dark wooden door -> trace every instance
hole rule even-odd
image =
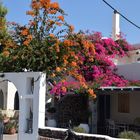
[[[106,94],[103,95],[99,95],[97,101],[98,99],[97,110],[98,115],[97,116],[98,130],[97,129],[98,133],[106,134],[105,133],[106,123],[106,119],[109,119],[110,117],[110,95],[104,95]]]

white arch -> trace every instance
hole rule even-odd
[[[8,81],[7,88],[7,99],[6,97],[7,101],[7,104],[6,109],[9,110],[14,110],[14,104],[15,94],[17,90],[16,86],[10,81]]]
[[[42,128],[45,127],[45,102],[46,84],[46,74],[39,72],[22,72],[18,73],[1,73],[0,75],[1,79],[0,80],[8,80],[12,82],[16,87],[18,91],[19,95],[19,104],[20,108],[19,115],[19,123],[18,140],[29,140],[33,139],[34,140],[38,140],[38,128]],[[32,133],[29,134],[27,130],[27,119],[31,118],[30,117],[30,111],[31,105],[33,109],[32,113],[33,115],[32,122],[33,120],[32,129],[33,129]],[[32,92],[32,79],[34,82],[34,89],[32,94]]]

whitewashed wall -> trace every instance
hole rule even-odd
[[[127,56],[120,58],[122,57],[117,57],[114,59],[114,63],[117,65],[121,65],[126,64],[136,63],[140,62],[140,61],[137,60],[140,58],[140,49],[136,50],[134,50],[129,52],[129,56]]]
[[[14,104],[15,94],[17,90],[15,86],[12,82],[4,81],[6,82],[1,82],[0,85],[0,90],[2,90],[3,94],[3,109],[10,110],[14,110]]]
[[[46,85],[46,76],[44,73],[38,72],[22,72],[20,73],[4,73],[4,75],[3,79],[0,79],[0,81],[7,80],[8,80],[14,83],[19,93],[19,101],[20,105],[19,118],[19,125],[18,136],[18,140],[38,140],[38,128],[42,128],[45,127],[45,103]],[[29,119],[31,118],[32,122],[32,130],[30,133],[29,130],[27,127],[29,123],[28,124],[27,119]],[[32,119],[30,116],[31,114],[31,110],[32,112]]]
[[[140,80],[140,63],[130,63],[132,64],[118,65],[117,67],[118,69],[117,74],[124,76],[124,78],[128,79],[129,80]]]
[[[10,110],[8,109],[13,110],[14,110],[14,104],[15,94],[17,90],[15,86],[12,82],[8,82],[7,96],[7,108],[5,109]]]

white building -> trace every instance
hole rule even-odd
[[[101,87],[98,93],[97,101],[93,109],[93,119],[96,118],[96,123],[93,123],[95,127],[96,128],[97,128],[95,132],[102,133],[106,128],[106,120],[112,120],[114,125],[114,132],[115,130],[115,122],[122,124],[121,129],[124,130],[128,130],[132,129],[133,131],[137,129],[140,124],[137,122],[137,127],[135,127],[135,126],[136,120],[140,120],[140,112],[138,107],[140,106],[140,101],[139,103],[140,95],[140,87],[138,86],[129,86],[127,87]],[[117,74],[124,77],[125,79],[130,80],[140,80],[140,44],[135,44],[137,45],[133,45],[134,49],[134,50],[129,51],[129,55],[122,58],[118,57],[115,58],[114,61],[118,70],[117,69]],[[115,13],[113,17],[113,31],[112,36],[114,40],[116,40],[120,32],[119,17],[118,13]],[[134,126],[135,128],[133,129]],[[94,127],[93,130],[94,132]]]
[[[38,132],[38,128],[43,128],[45,125],[45,104],[46,84],[46,74],[39,72],[22,72],[18,73],[0,73],[0,77],[1,87],[0,85],[1,90],[3,90],[1,93],[6,103],[9,102],[10,99],[13,103],[6,104],[1,104],[2,108],[5,105],[5,108],[12,109],[14,108],[14,100],[16,96],[16,94],[15,94],[12,96],[10,95],[16,92],[16,88],[19,93],[19,110],[20,108],[19,115],[19,121],[18,136],[18,140],[28,140],[32,139],[34,140],[38,140],[38,136],[39,136]],[[3,82],[6,81],[8,80],[15,84],[15,86],[13,86],[11,83]],[[8,85],[7,84],[14,87],[15,88],[11,89],[6,86]],[[4,95],[4,94],[6,94],[6,98]]]
[[[118,122],[133,123],[133,122],[136,118],[140,118],[140,114],[138,106],[140,106],[140,101],[139,103],[140,96],[139,91],[140,93],[140,87],[136,87],[132,86],[134,87],[103,87],[99,90],[99,94],[97,98],[98,99],[96,103],[93,103],[92,108],[92,132],[96,133],[97,131],[98,133],[97,128],[101,125],[103,126],[106,119],[111,119]],[[25,124],[26,124],[26,119],[30,117],[29,116],[30,109],[28,108],[28,104],[32,104],[31,109],[33,106],[38,108],[37,110],[34,108],[34,112],[36,116],[34,116],[34,120],[33,129],[35,125],[35,133],[32,134],[36,137],[38,133],[37,130],[38,127],[42,127],[44,126],[45,116],[44,117],[45,106],[43,107],[42,105],[43,111],[38,112],[35,112],[40,110],[40,106],[38,109],[39,104],[36,105],[35,102],[31,102],[32,98],[35,101],[39,99],[33,97],[34,95],[40,99],[38,95],[37,96],[38,92],[41,93],[39,92],[36,86],[35,94],[31,95],[27,95],[28,91],[27,91],[30,86],[31,88],[31,73],[27,74],[26,73],[27,78],[26,85],[27,89],[22,88],[22,84],[25,85],[24,83],[17,83],[21,85],[22,90],[25,90],[25,95],[19,96],[17,92],[17,89],[13,83],[9,81],[1,81],[0,84],[0,108],[3,109],[9,110],[9,109],[13,110],[19,108],[19,98],[20,98],[22,106],[21,107],[24,114],[21,115],[27,115],[23,118],[24,117],[20,116],[20,123],[23,119]],[[130,55],[123,58],[117,58],[114,60],[118,68],[118,73],[119,75],[123,75],[126,79],[133,80],[140,80],[140,76],[139,72],[140,68],[140,48],[129,52]],[[113,30],[113,34],[112,37],[116,40],[120,32],[119,25],[119,16],[115,13]],[[20,140],[22,140],[22,136],[26,136],[27,139],[31,139],[30,138],[29,134],[26,133],[26,129],[27,125],[24,125],[22,121],[20,128],[21,133]],[[39,115],[43,112],[43,114],[41,118],[39,118]],[[44,100],[45,98],[45,92],[44,94],[45,88],[43,92]],[[35,76],[39,74],[37,73],[32,76],[33,77],[37,77]],[[25,108],[22,103],[24,102],[24,106],[26,104]],[[36,125],[35,122],[39,122]],[[40,88],[39,85],[38,88]],[[23,101],[25,99],[26,101]]]

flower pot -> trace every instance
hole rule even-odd
[[[48,127],[56,127],[56,123],[55,119],[48,119],[47,124]]]
[[[10,128],[8,132],[8,134],[12,134],[11,135],[16,133],[16,129],[13,127],[14,128]]]

